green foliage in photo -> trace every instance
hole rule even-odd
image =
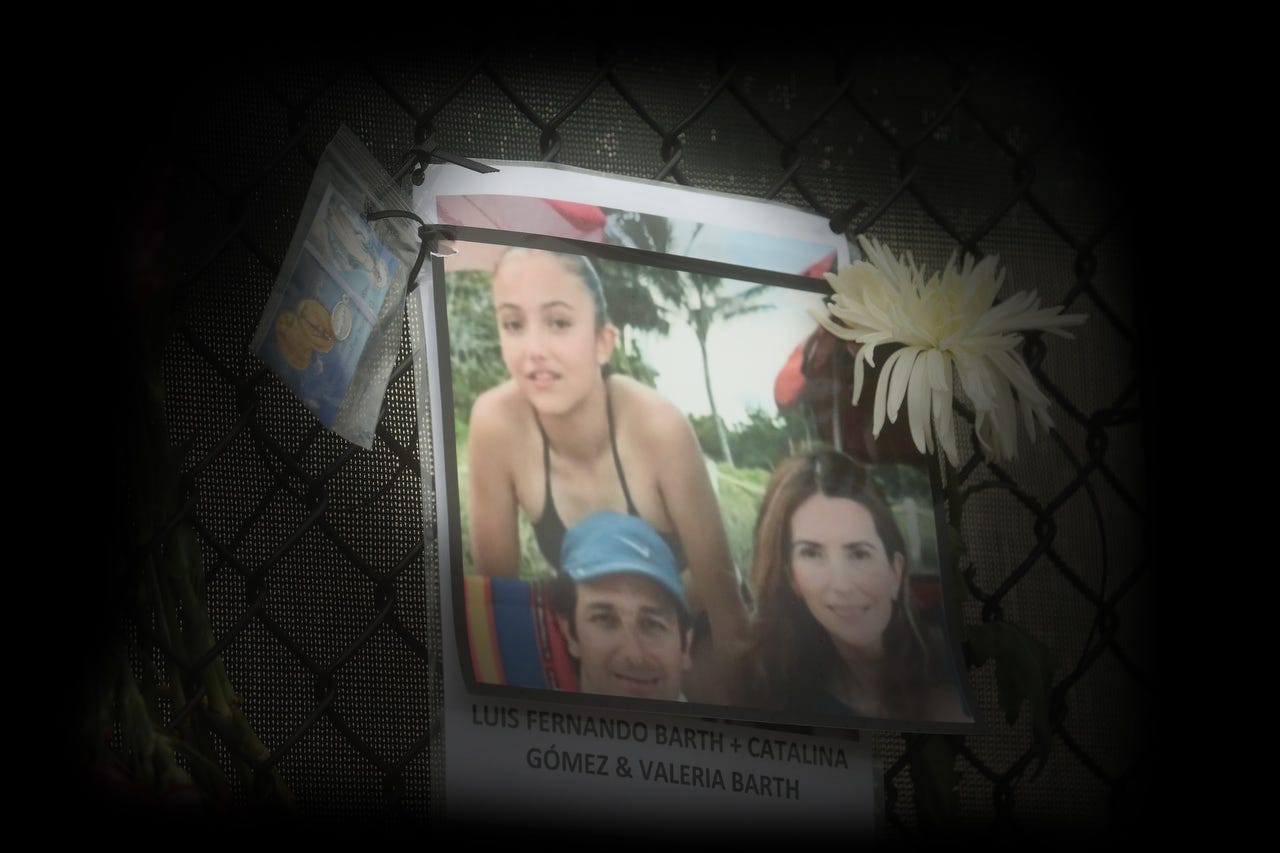
[[[450,372],[455,412],[468,420],[473,403],[480,393],[506,380],[508,373],[502,356],[491,292],[492,274],[477,270],[450,271],[446,277],[446,306],[448,321]]]

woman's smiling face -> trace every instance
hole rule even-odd
[[[522,251],[500,263],[493,279],[493,296],[504,363],[522,393],[540,414],[555,415],[568,413],[588,395],[594,383],[599,381],[601,366],[608,360],[615,338],[612,326],[597,327],[595,306],[587,284],[553,254],[534,251]]]
[[[870,511],[860,503],[848,498],[834,498],[817,492],[798,506],[791,519],[790,578],[791,588],[840,649],[875,656],[880,654],[883,635],[890,621],[895,601],[901,590],[905,559],[901,553],[887,554]]]

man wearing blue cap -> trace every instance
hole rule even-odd
[[[586,518],[566,532],[562,549],[562,577],[557,583],[554,607],[570,653],[579,664],[579,688],[582,692],[650,699],[683,700],[683,672],[689,668],[692,625],[688,604],[671,549],[648,523],[633,515],[601,511]]]

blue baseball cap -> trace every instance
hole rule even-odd
[[[608,511],[593,513],[568,530],[563,541],[561,559],[562,570],[576,583],[593,580],[615,574],[630,573],[643,575],[653,580],[673,595],[686,614],[690,609],[671,549],[649,523],[636,516]]]

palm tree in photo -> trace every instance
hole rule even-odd
[[[611,321],[619,330],[619,348],[626,350],[629,329],[649,331],[664,335],[669,332],[669,323],[660,300],[671,301],[681,288],[677,271],[629,263],[621,264],[601,264],[601,275]],[[606,231],[624,245],[664,253],[671,250],[672,235],[670,223],[666,218],[619,210],[609,215]]]
[[[692,328],[698,341],[707,396],[724,460],[732,466],[733,458],[724,424],[718,413],[711,376],[707,344],[710,331],[715,324],[749,314],[772,309],[774,305],[759,301],[768,290],[767,285],[756,285],[741,289],[716,276],[651,267],[626,265],[631,269],[619,272],[628,278],[617,283],[611,290],[609,280],[605,282],[607,298],[629,298],[638,300],[625,313],[636,319],[630,322],[637,327],[664,330],[661,315],[681,315]],[[627,244],[656,252],[673,253],[675,237],[671,221],[664,217],[627,212],[612,216],[608,228]],[[687,255],[704,224],[698,222],[687,240],[682,254]],[[656,306],[660,318],[649,317],[649,305]],[[625,325],[620,331],[625,342]]]
[[[707,343],[711,328],[718,322],[725,322],[738,317],[773,309],[775,305],[759,301],[769,288],[765,285],[754,285],[732,293],[726,287],[724,278],[699,273],[682,273],[680,277],[684,285],[678,306],[692,326],[698,341],[702,362],[704,381],[712,418],[715,424],[724,459],[730,465],[735,465],[723,421],[718,414],[711,374]]]

